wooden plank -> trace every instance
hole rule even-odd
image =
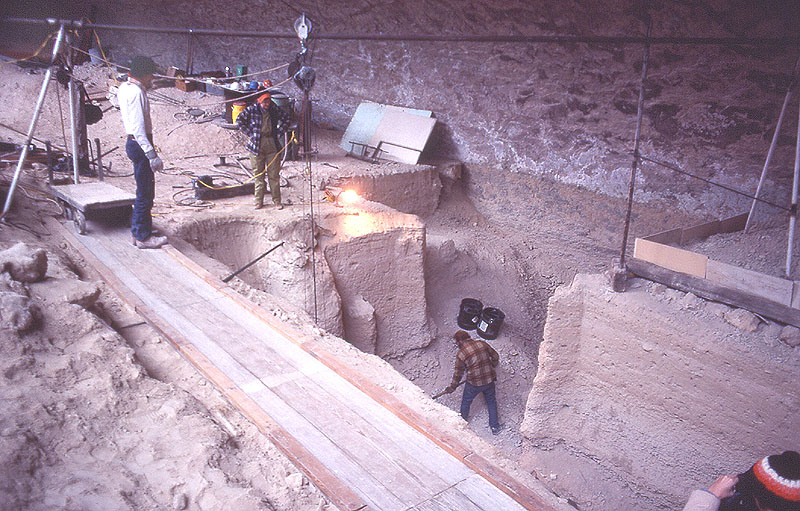
[[[473,503],[469,498],[456,488],[450,488],[445,491],[415,506],[411,511],[477,511],[492,510],[497,509],[494,507],[486,508],[482,508]]]
[[[248,396],[260,405],[263,409],[272,411],[271,415],[280,426],[288,431],[310,452],[335,474],[369,505],[377,509],[390,511],[395,510],[404,510],[409,507],[386,489],[371,475],[351,459],[336,445],[327,438],[320,430],[315,427],[266,386],[262,386],[259,390],[252,389],[247,391]]]
[[[687,228],[682,230],[680,244],[685,245],[689,242],[694,240],[707,238],[707,237],[719,232],[720,224],[720,220],[715,220]]]
[[[124,191],[112,185],[105,182],[94,182],[92,183],[87,183],[52,186],[51,191],[58,197],[81,211],[119,206],[128,206],[132,205],[135,199],[135,195],[129,192]]]
[[[736,232],[744,229],[746,224],[749,213],[744,213],[737,215],[720,220],[719,233],[727,233]]]
[[[80,240],[54,218],[46,218],[46,223],[51,231],[58,234],[68,241],[117,293],[121,297],[142,314],[144,318],[167,338],[176,348],[185,357],[205,376],[280,449],[339,509],[353,511],[366,509],[367,505],[349,486],[337,477],[324,465],[265,413],[262,408],[245,394],[169,324],[159,319],[156,314],[145,305],[143,301],[122,283],[83,243],[89,238],[84,237]]]
[[[795,308],[800,309],[800,281],[793,281],[793,290],[792,294],[791,307]]]
[[[800,327],[800,310],[796,309],[771,301],[759,296],[721,286],[711,281],[672,271],[644,260],[632,258],[626,264],[629,271],[641,277],[658,282],[673,288],[692,293],[705,298],[748,310],[787,324]]]
[[[226,350],[239,360],[254,375],[280,395],[283,384],[292,384],[305,388],[306,392],[326,395],[326,401],[317,403],[318,407],[339,405],[345,410],[339,414],[347,417],[347,422],[352,425],[359,421],[364,423],[353,427],[357,429],[369,429],[375,437],[380,439],[377,457],[382,452],[393,453],[394,463],[413,466],[415,472],[424,474],[424,480],[429,480],[435,485],[428,490],[434,493],[473,474],[467,467],[403,421],[305,351],[283,339],[277,341],[269,339],[262,322],[254,317],[257,325],[245,333],[239,333],[235,337],[227,336]],[[238,326],[248,327],[250,322],[240,314],[234,315],[235,309],[214,314],[212,328],[218,328],[222,333],[231,331]],[[284,397],[289,404],[295,401],[290,394]],[[427,459],[425,465],[418,466],[416,460]],[[199,319],[204,324],[212,320]]]
[[[701,278],[705,278],[706,272],[707,256],[693,252],[657,243],[639,238],[635,238],[634,257],[645,261],[650,262],[671,270],[695,276]]]
[[[726,287],[758,295],[775,302],[788,306],[792,306],[793,285],[792,281],[768,275],[709,259],[707,265],[706,279]]]
[[[660,232],[643,238],[644,239],[657,243],[664,244],[679,244],[681,240],[682,232],[682,228],[678,228]]]
[[[516,501],[507,495],[496,492],[494,487],[483,478],[476,476],[471,477],[455,486],[455,487],[480,509],[496,511],[517,511],[523,509]]]

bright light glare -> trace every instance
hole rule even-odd
[[[349,204],[353,204],[359,199],[359,195],[353,190],[349,189],[341,192],[338,198],[344,203]]]

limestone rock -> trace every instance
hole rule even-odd
[[[746,332],[755,332],[758,328],[761,322],[759,318],[750,312],[743,309],[734,309],[724,314],[724,319],[730,324]]]
[[[794,327],[796,326],[786,325],[781,331],[779,335],[779,339],[786,344],[792,347],[800,346],[800,328]]]
[[[19,243],[4,251],[0,252],[0,271],[9,273],[14,280],[27,283],[39,281],[43,279],[47,271],[47,255],[45,250],[40,248],[38,249],[31,247],[23,243]]]
[[[362,351],[369,353],[375,353],[377,338],[377,324],[374,307],[361,295],[357,295],[354,299],[343,303],[343,318],[345,330],[345,336],[346,340]]]
[[[452,263],[456,260],[458,254],[455,245],[454,241],[452,239],[448,239],[441,244],[439,248],[439,256],[442,262],[447,264]]]
[[[7,275],[0,275],[0,329],[5,329],[17,332],[23,332],[28,330],[35,325],[40,315],[38,307],[25,293],[24,289],[19,283],[14,281]]]

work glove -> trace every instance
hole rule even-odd
[[[159,172],[163,170],[163,163],[161,159],[157,154],[155,150],[151,150],[146,153],[146,157],[148,158],[153,173]]]
[[[453,393],[456,389],[456,385],[451,384],[443,391],[447,394],[449,394]]]

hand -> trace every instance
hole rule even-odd
[[[716,479],[709,488],[709,491],[721,500],[731,496],[734,494],[734,487],[738,481],[738,476],[735,474],[726,474]]]
[[[156,156],[153,158],[149,159],[151,170],[155,173],[159,172],[163,170],[163,163],[160,157]]]
[[[444,391],[444,393],[449,394],[453,393],[456,390],[456,386],[452,384],[450,384]]]

